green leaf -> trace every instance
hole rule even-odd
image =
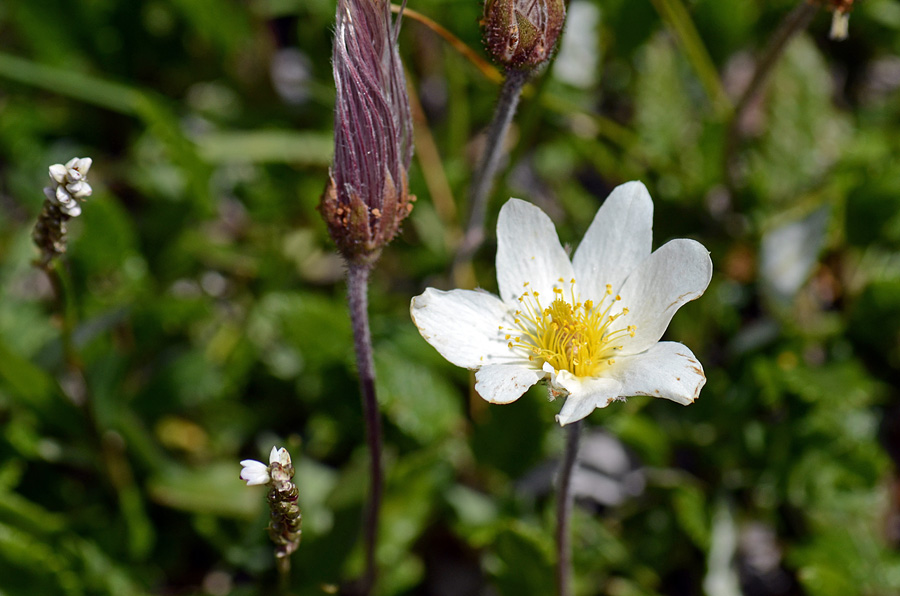
[[[199,154],[209,163],[288,163],[296,165],[327,167],[331,163],[334,139],[330,133],[308,132],[298,132],[282,130],[212,132],[201,136],[197,139]]]

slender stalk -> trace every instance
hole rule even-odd
[[[62,264],[58,258],[42,267],[52,286],[57,309],[61,322],[60,332],[64,363],[68,368],[80,371],[81,363],[73,343],[72,336],[74,325],[74,306],[71,300],[71,283]]]
[[[770,40],[762,56],[758,61],[750,82],[737,101],[729,126],[725,142],[725,179],[733,188],[735,176],[734,160],[739,142],[741,120],[747,108],[764,86],[775,66],[793,38],[808,27],[820,6],[812,0],[802,0],[782,21]]]
[[[570,425],[566,430],[566,447],[558,478],[559,484],[557,498],[557,526],[556,533],[557,555],[557,564],[556,575],[558,596],[571,596],[571,539],[569,527],[574,498],[571,488],[572,475],[576,462],[582,426],[582,420]]]
[[[360,582],[359,592],[362,596],[370,594],[375,584],[377,573],[375,554],[379,517],[383,488],[382,466],[381,462],[382,440],[381,424],[376,397],[374,360],[368,316],[367,294],[370,266],[366,265],[348,264],[347,280],[349,309],[353,330],[358,372],[360,380],[362,406],[366,427],[366,436],[370,454],[370,469],[371,483],[368,502],[364,516],[364,529],[365,570]]]
[[[286,595],[289,594],[291,570],[290,557],[278,557],[276,560],[276,565],[278,572],[279,579],[278,582],[278,593]]]
[[[488,130],[485,149],[481,161],[470,186],[469,199],[470,216],[463,238],[457,250],[454,268],[464,267],[472,258],[484,240],[485,234],[484,228],[488,201],[497,174],[503,147],[503,143],[517,108],[522,90],[532,71],[521,69],[508,69],[500,93],[492,121]]]

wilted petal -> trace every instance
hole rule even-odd
[[[511,403],[516,400],[532,386],[546,376],[543,372],[534,368],[520,365],[491,365],[480,368],[476,374],[476,381],[475,388],[479,395],[490,403],[501,404]]]
[[[552,297],[552,288],[559,278],[569,281],[574,275],[571,263],[560,243],[553,223],[543,211],[528,202],[512,198],[502,207],[498,218],[496,267],[500,296],[506,302],[513,303],[526,289],[523,284],[528,283],[528,289]]]
[[[422,335],[442,356],[455,365],[471,369],[476,369],[489,364],[510,363],[515,360],[507,345],[503,331],[499,328],[505,321],[509,311],[508,307],[495,296],[485,292],[469,290],[455,290],[447,292],[429,288],[422,294],[412,299],[410,310],[412,319]]]
[[[605,291],[606,284],[611,284],[613,291],[618,291],[629,274],[633,271],[651,254],[653,205],[650,195],[643,183],[632,181],[616,187],[601,206],[572,259],[575,275],[584,297],[599,298]]]
[[[628,278],[620,291],[622,306],[629,308],[629,314],[622,319],[623,325],[627,324],[636,326],[635,337],[624,337],[621,341],[624,355],[640,353],[650,348],[661,338],[673,316],[680,306],[701,296],[711,280],[712,264],[708,250],[699,243],[688,239],[677,239],[668,243],[656,251],[639,266]]]
[[[616,364],[609,372],[622,384],[621,394],[625,396],[640,395],[665,398],[687,406],[698,398],[706,379],[702,366],[691,351],[685,345],[675,342],[660,342],[644,353],[618,358]]]

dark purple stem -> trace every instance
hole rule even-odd
[[[375,550],[377,540],[379,515],[383,489],[382,467],[381,463],[382,437],[381,425],[376,396],[374,360],[368,316],[367,292],[370,269],[369,265],[348,264],[347,278],[349,307],[354,337],[357,365],[360,382],[363,412],[366,426],[366,436],[370,453],[370,469],[371,483],[368,502],[364,519],[365,570],[359,586],[359,594],[364,596],[370,594],[375,584],[377,573]]]
[[[566,446],[558,477],[556,545],[557,543],[557,564],[556,575],[558,596],[571,596],[571,549],[570,520],[574,499],[574,495],[571,490],[571,479],[576,462],[582,426],[582,421],[578,421],[571,424],[566,431]]]
[[[489,197],[497,175],[503,148],[503,143],[517,109],[522,90],[531,75],[531,70],[508,69],[498,99],[493,118],[487,133],[485,149],[479,166],[471,182],[469,196],[469,221],[456,255],[456,265],[470,261],[484,240],[485,234],[484,228]]]

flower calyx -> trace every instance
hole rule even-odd
[[[489,53],[498,63],[511,68],[532,69],[545,62],[550,56],[562,31],[566,14],[565,4],[563,0],[486,0],[482,24],[484,32],[484,43]]]

